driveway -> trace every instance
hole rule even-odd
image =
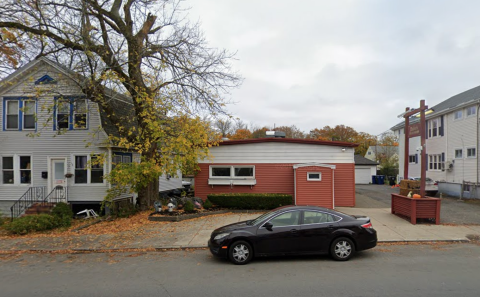
[[[476,224],[480,225],[480,200],[460,200],[457,198],[443,196],[441,204],[441,210],[440,219],[442,224],[454,224],[467,225]],[[356,185],[356,208],[391,208],[391,193],[399,193],[399,188],[392,188],[386,185]]]

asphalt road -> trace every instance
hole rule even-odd
[[[262,258],[244,266],[236,266],[226,261],[213,258],[207,250],[139,253],[90,254],[0,254],[0,296],[7,296],[171,296],[290,296],[436,296],[478,296],[479,284],[480,246],[475,244],[456,244],[436,245],[410,245],[382,246],[360,253],[349,262],[336,262],[327,257]]]
[[[441,205],[441,211],[440,216],[442,224],[480,224],[480,201],[466,200],[459,200],[459,199],[446,196],[442,198]],[[390,186],[382,185],[356,185],[356,207],[363,208],[391,208],[391,194],[394,193],[398,194],[400,189],[396,188],[392,189]]]

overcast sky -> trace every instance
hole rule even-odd
[[[333,126],[340,124],[351,126],[357,130],[375,135],[387,130],[401,120],[396,117],[408,107],[419,107],[419,99],[425,99],[427,104],[431,107],[450,97],[480,84],[480,1],[453,0],[449,1],[363,0],[301,0],[297,1],[269,0],[192,0],[185,3],[191,7],[189,18],[200,21],[209,45],[238,52],[234,66],[244,78],[244,85],[232,92],[230,99],[236,103],[228,106],[230,113],[246,122],[262,126],[295,125],[305,132],[328,125]]]

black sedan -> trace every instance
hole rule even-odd
[[[253,257],[276,255],[311,254],[329,254],[336,260],[345,261],[351,258],[356,251],[361,251],[375,247],[377,243],[377,235],[368,217],[362,216],[351,216],[330,209],[311,206],[284,206],[268,212],[253,220],[231,224],[217,229],[212,232],[208,245],[213,255],[229,259],[235,264],[241,265],[250,262]]]

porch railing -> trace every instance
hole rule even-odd
[[[61,202],[67,202],[67,195],[68,191],[67,187],[60,186],[56,186],[42,201],[44,205],[49,204],[53,204]]]
[[[46,192],[46,187],[30,187],[21,197],[21,198],[16,201],[10,209],[11,211],[11,219],[18,217],[27,209],[35,203],[44,201]]]

